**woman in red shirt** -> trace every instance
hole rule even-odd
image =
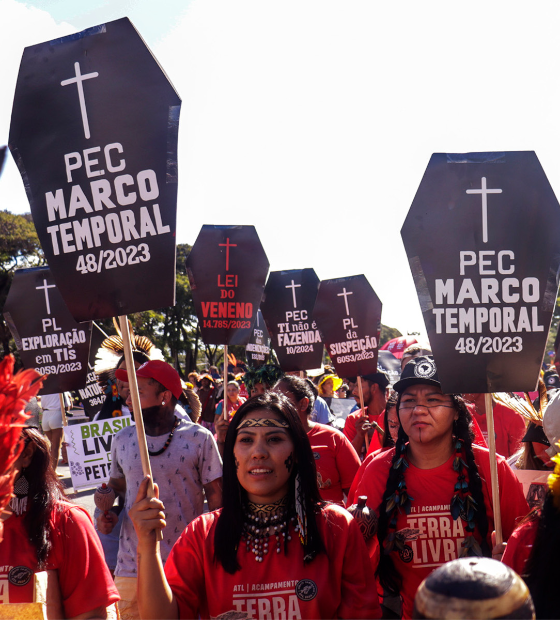
[[[291,375],[286,375],[274,386],[274,391],[285,395],[295,407],[308,437],[312,449],[317,471],[317,480],[320,494],[322,499],[344,505],[344,495],[348,495],[350,487],[360,465],[359,457],[349,440],[341,433],[332,427],[312,422],[309,418],[312,412],[317,392],[311,381]]]
[[[419,357],[408,363],[394,388],[399,394],[397,410],[401,425],[395,447],[376,456],[368,466],[357,489],[357,495],[367,495],[367,505],[379,513],[377,538],[381,551],[377,573],[381,584],[387,592],[401,595],[403,602],[403,618],[411,618],[415,593],[422,580],[441,564],[462,556],[491,555],[491,534],[494,529],[490,474],[489,451],[474,445],[470,413],[461,397],[443,394],[432,357]],[[516,520],[529,512],[521,486],[505,460],[498,456],[498,473],[503,534],[506,540],[513,531]],[[374,543],[370,550],[374,558],[376,550]]]
[[[141,484],[136,503],[129,512],[138,533],[138,596],[141,615],[148,618],[216,618],[224,614],[247,617],[338,618],[377,618],[381,615],[367,550],[357,524],[348,513],[336,505],[323,503],[318,493],[313,455],[304,429],[293,405],[281,394],[267,393],[251,399],[241,407],[233,418],[227,432],[224,451],[224,476],[223,509],[200,516],[188,525],[171,552],[164,571],[155,538],[155,527],[164,528],[164,507],[158,499],[145,497],[147,479]]]

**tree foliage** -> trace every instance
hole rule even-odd
[[[45,260],[33,222],[30,214],[16,215],[6,211],[0,211],[0,307],[3,308],[10,288],[15,270],[22,268],[44,265]],[[16,351],[15,344],[11,338],[11,334],[2,314],[0,314],[0,337],[3,356]]]

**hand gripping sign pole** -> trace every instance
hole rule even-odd
[[[357,383],[358,387],[362,419],[365,419],[366,417],[364,402],[362,383],[362,377],[357,375]],[[364,436],[366,448],[366,453],[369,448],[369,436],[366,429]]]
[[[527,392],[535,390],[557,293],[556,275],[560,262],[560,207],[535,152],[518,152],[466,153],[434,153],[431,158],[401,231],[443,391],[448,394],[476,393],[485,395],[496,542],[502,543],[501,517],[492,400],[492,394],[498,392]]]
[[[153,480],[143,421],[136,374],[127,315],[118,316],[120,330],[122,335],[129,386],[132,402],[138,441],[138,446],[142,467],[143,475],[151,477],[148,485],[147,494],[150,498],[155,497],[155,490],[153,484]],[[163,540],[163,535],[161,530],[157,530],[156,536],[157,540]]]
[[[126,315],[175,304],[177,161],[177,141],[181,100],[159,64],[130,21],[124,18],[93,27],[72,35],[26,48],[21,61],[12,112],[9,145],[24,181],[36,229],[53,277],[68,308],[78,322],[119,316],[123,340],[144,475],[150,472]]]

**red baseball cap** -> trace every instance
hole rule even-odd
[[[177,371],[167,363],[161,360],[150,360],[139,367],[136,372],[136,377],[152,378],[159,382],[167,389],[179,400],[182,393],[182,387],[180,377]],[[120,381],[128,382],[128,375],[126,370],[122,369],[117,369],[114,374]]]

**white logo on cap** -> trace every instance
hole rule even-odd
[[[148,363],[149,362],[145,362],[140,366],[139,366],[138,370],[140,370],[145,367]]]
[[[416,377],[421,378],[430,378],[434,376],[436,372],[436,368],[435,364],[432,360],[426,359],[419,363],[414,366],[414,373]]]

